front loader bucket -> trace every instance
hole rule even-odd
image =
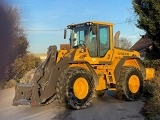
[[[50,46],[47,53],[47,57],[45,61],[40,65],[38,67],[36,70],[32,80],[31,79],[31,83],[27,84],[24,84],[20,83],[16,85],[15,90],[15,96],[13,100],[13,104],[14,106],[21,105],[26,105],[37,106],[41,104],[40,94],[41,95],[43,91],[44,90],[42,90],[44,86],[41,84],[44,83],[47,81],[47,77],[50,76],[50,73],[45,71],[49,71],[54,67],[56,63],[57,51],[57,47],[55,46]],[[54,90],[53,92],[55,92]]]
[[[38,93],[38,89],[36,85],[35,87],[34,84],[17,84],[15,90],[15,97],[13,101],[13,105],[15,106],[20,105],[24,105],[39,106],[41,104]]]
[[[50,46],[48,51],[47,53],[47,57],[46,59],[36,70],[32,80],[31,83],[27,84],[17,84],[15,88],[15,96],[13,100],[13,104],[14,106],[21,105],[27,105],[34,106],[45,105],[51,102],[55,94],[56,82],[61,73],[67,68],[69,67],[69,63],[73,60],[75,52],[75,50],[70,53],[69,55],[64,57],[64,56],[59,55],[59,51],[57,51],[57,47],[55,46]],[[57,64],[56,62],[58,58],[58,56],[60,60]]]

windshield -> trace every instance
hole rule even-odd
[[[88,46],[90,42],[93,37],[96,37],[96,35],[93,35],[92,32],[92,26],[83,26],[81,27],[76,27],[72,29],[71,30],[71,36],[70,41],[71,39],[70,43],[71,41],[71,47],[72,47],[83,44],[88,47]]]
[[[85,45],[87,48],[91,57],[96,57],[100,56],[101,57],[105,56],[105,55],[109,49],[109,44],[110,46],[109,39],[109,26],[104,26],[102,25],[94,27],[96,26],[80,25],[78,26],[72,27],[71,30],[70,43],[72,48],[76,46],[83,45]]]

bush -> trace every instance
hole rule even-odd
[[[27,55],[21,56],[19,57],[15,59],[15,60],[11,66],[10,68],[12,69],[9,69],[8,68],[8,73],[10,73],[13,77],[13,79],[18,80],[19,83],[19,79],[23,77],[25,73],[26,73],[32,69],[36,68],[38,66],[41,61],[42,60],[38,57],[33,56],[35,55],[29,54],[25,54]],[[11,71],[9,71],[9,70],[13,70]]]
[[[160,60],[144,60],[143,63],[145,67],[150,67],[155,68],[156,72],[156,76],[154,80],[150,81],[146,81],[144,85],[144,90],[143,95],[145,103],[145,104],[141,111],[141,114],[145,116],[147,120],[149,119],[150,120],[160,119],[156,117],[158,116],[159,118],[160,114]]]
[[[149,82],[146,82],[145,86],[144,87],[144,92],[145,104],[141,112],[143,116],[144,115],[146,118],[147,119],[152,120],[159,119],[155,117],[160,116],[160,70],[156,72],[156,76],[155,79]]]
[[[143,63],[145,67],[156,68],[154,69],[159,70],[160,68],[160,60],[159,59],[157,60],[144,60]]]
[[[10,80],[6,83],[6,84],[4,88],[7,89],[15,86],[17,82],[15,82],[17,81],[12,79]]]

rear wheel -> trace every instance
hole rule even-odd
[[[142,93],[143,89],[143,78],[142,74],[140,70],[134,67],[123,67],[122,70],[122,72],[118,81],[117,82],[117,86],[116,97],[119,99],[131,100],[135,100],[139,99]]]
[[[56,89],[56,95],[58,100],[61,104],[74,109],[81,109],[85,108],[89,106],[92,100],[93,95],[94,91],[94,83],[92,75],[86,70],[82,68],[78,67],[71,67],[73,68],[69,68],[63,72],[57,82]]]

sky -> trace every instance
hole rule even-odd
[[[66,43],[70,43],[68,39],[64,39],[64,31],[63,29],[68,25],[74,23],[78,23],[90,21],[96,21],[111,22],[115,24],[114,27],[114,32],[115,34],[117,30],[121,32],[120,37],[124,37],[131,41],[132,43],[133,44],[140,39],[140,35],[144,35],[144,31],[137,28],[135,24],[136,24],[136,20],[132,5],[131,0],[7,0],[9,5],[13,6],[18,8],[20,13],[21,19],[21,23],[24,28],[27,38],[29,42],[29,46],[28,51],[29,51],[33,53],[46,53],[49,46],[51,45],[55,45],[59,48],[60,44]]]

